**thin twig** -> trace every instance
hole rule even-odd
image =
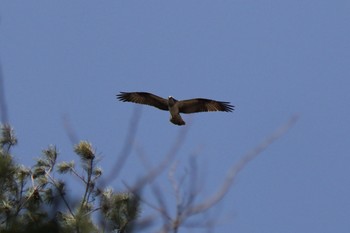
[[[77,177],[85,184],[87,184],[87,181],[83,178],[85,177],[80,176],[77,172],[72,166],[70,170],[76,177]]]
[[[73,212],[68,203],[68,202],[65,197],[63,192],[62,191],[58,186],[55,180],[51,177],[49,173],[46,173],[47,177],[50,177],[48,178],[52,181],[51,182],[55,187],[58,191],[62,199],[69,211],[71,215],[75,218],[75,216]]]
[[[93,163],[94,159],[92,159],[94,158],[90,159],[90,162],[88,166],[90,166],[87,169],[87,179],[85,191],[82,202],[80,208],[82,209],[85,204],[86,203],[88,202],[89,194],[91,191],[91,186],[90,188],[91,183],[91,179],[93,167]]]

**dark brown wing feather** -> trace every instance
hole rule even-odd
[[[144,92],[120,92],[120,94],[117,94],[118,101],[119,100],[123,102],[131,102],[135,103],[148,105],[153,106],[162,110],[168,110],[168,105],[167,100],[156,95],[150,93]]]
[[[228,102],[217,101],[213,100],[200,98],[195,98],[197,99],[193,99],[185,100],[177,102],[177,103],[179,107],[179,111],[182,113],[192,113],[201,112],[218,111],[231,112],[234,110],[234,106],[232,105]]]

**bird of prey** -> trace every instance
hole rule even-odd
[[[184,113],[186,114],[190,113],[203,112],[218,111],[231,112],[234,110],[234,106],[227,102],[211,100],[212,99],[197,98],[185,100],[177,100],[171,96],[166,99],[150,93],[144,92],[120,92],[120,94],[117,94],[117,98],[121,101],[126,102],[131,102],[141,104],[149,105],[157,108],[163,110],[170,112],[170,122],[177,125],[185,125],[185,121],[181,118],[180,113]]]

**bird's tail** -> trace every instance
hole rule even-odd
[[[170,118],[170,122],[172,122],[174,124],[181,126],[181,125],[185,125],[185,123],[181,117],[180,115],[175,115],[177,116],[174,116]]]

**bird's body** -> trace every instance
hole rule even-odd
[[[178,113],[180,112],[179,107],[176,103],[179,102],[173,98],[174,97],[169,96],[168,101],[168,106],[170,114],[170,120],[173,124],[180,125],[185,125],[185,123],[182,118],[180,114]]]
[[[116,96],[121,101],[126,102],[130,102],[149,105],[157,108],[163,110],[169,111],[171,116],[170,120],[173,124],[180,125],[185,125],[185,123],[181,117],[180,113],[186,113],[184,114],[200,112],[219,111],[230,112],[234,110],[234,106],[227,102],[217,101],[209,99],[199,98],[184,100],[179,101],[170,96],[166,99],[147,92],[122,92]]]

